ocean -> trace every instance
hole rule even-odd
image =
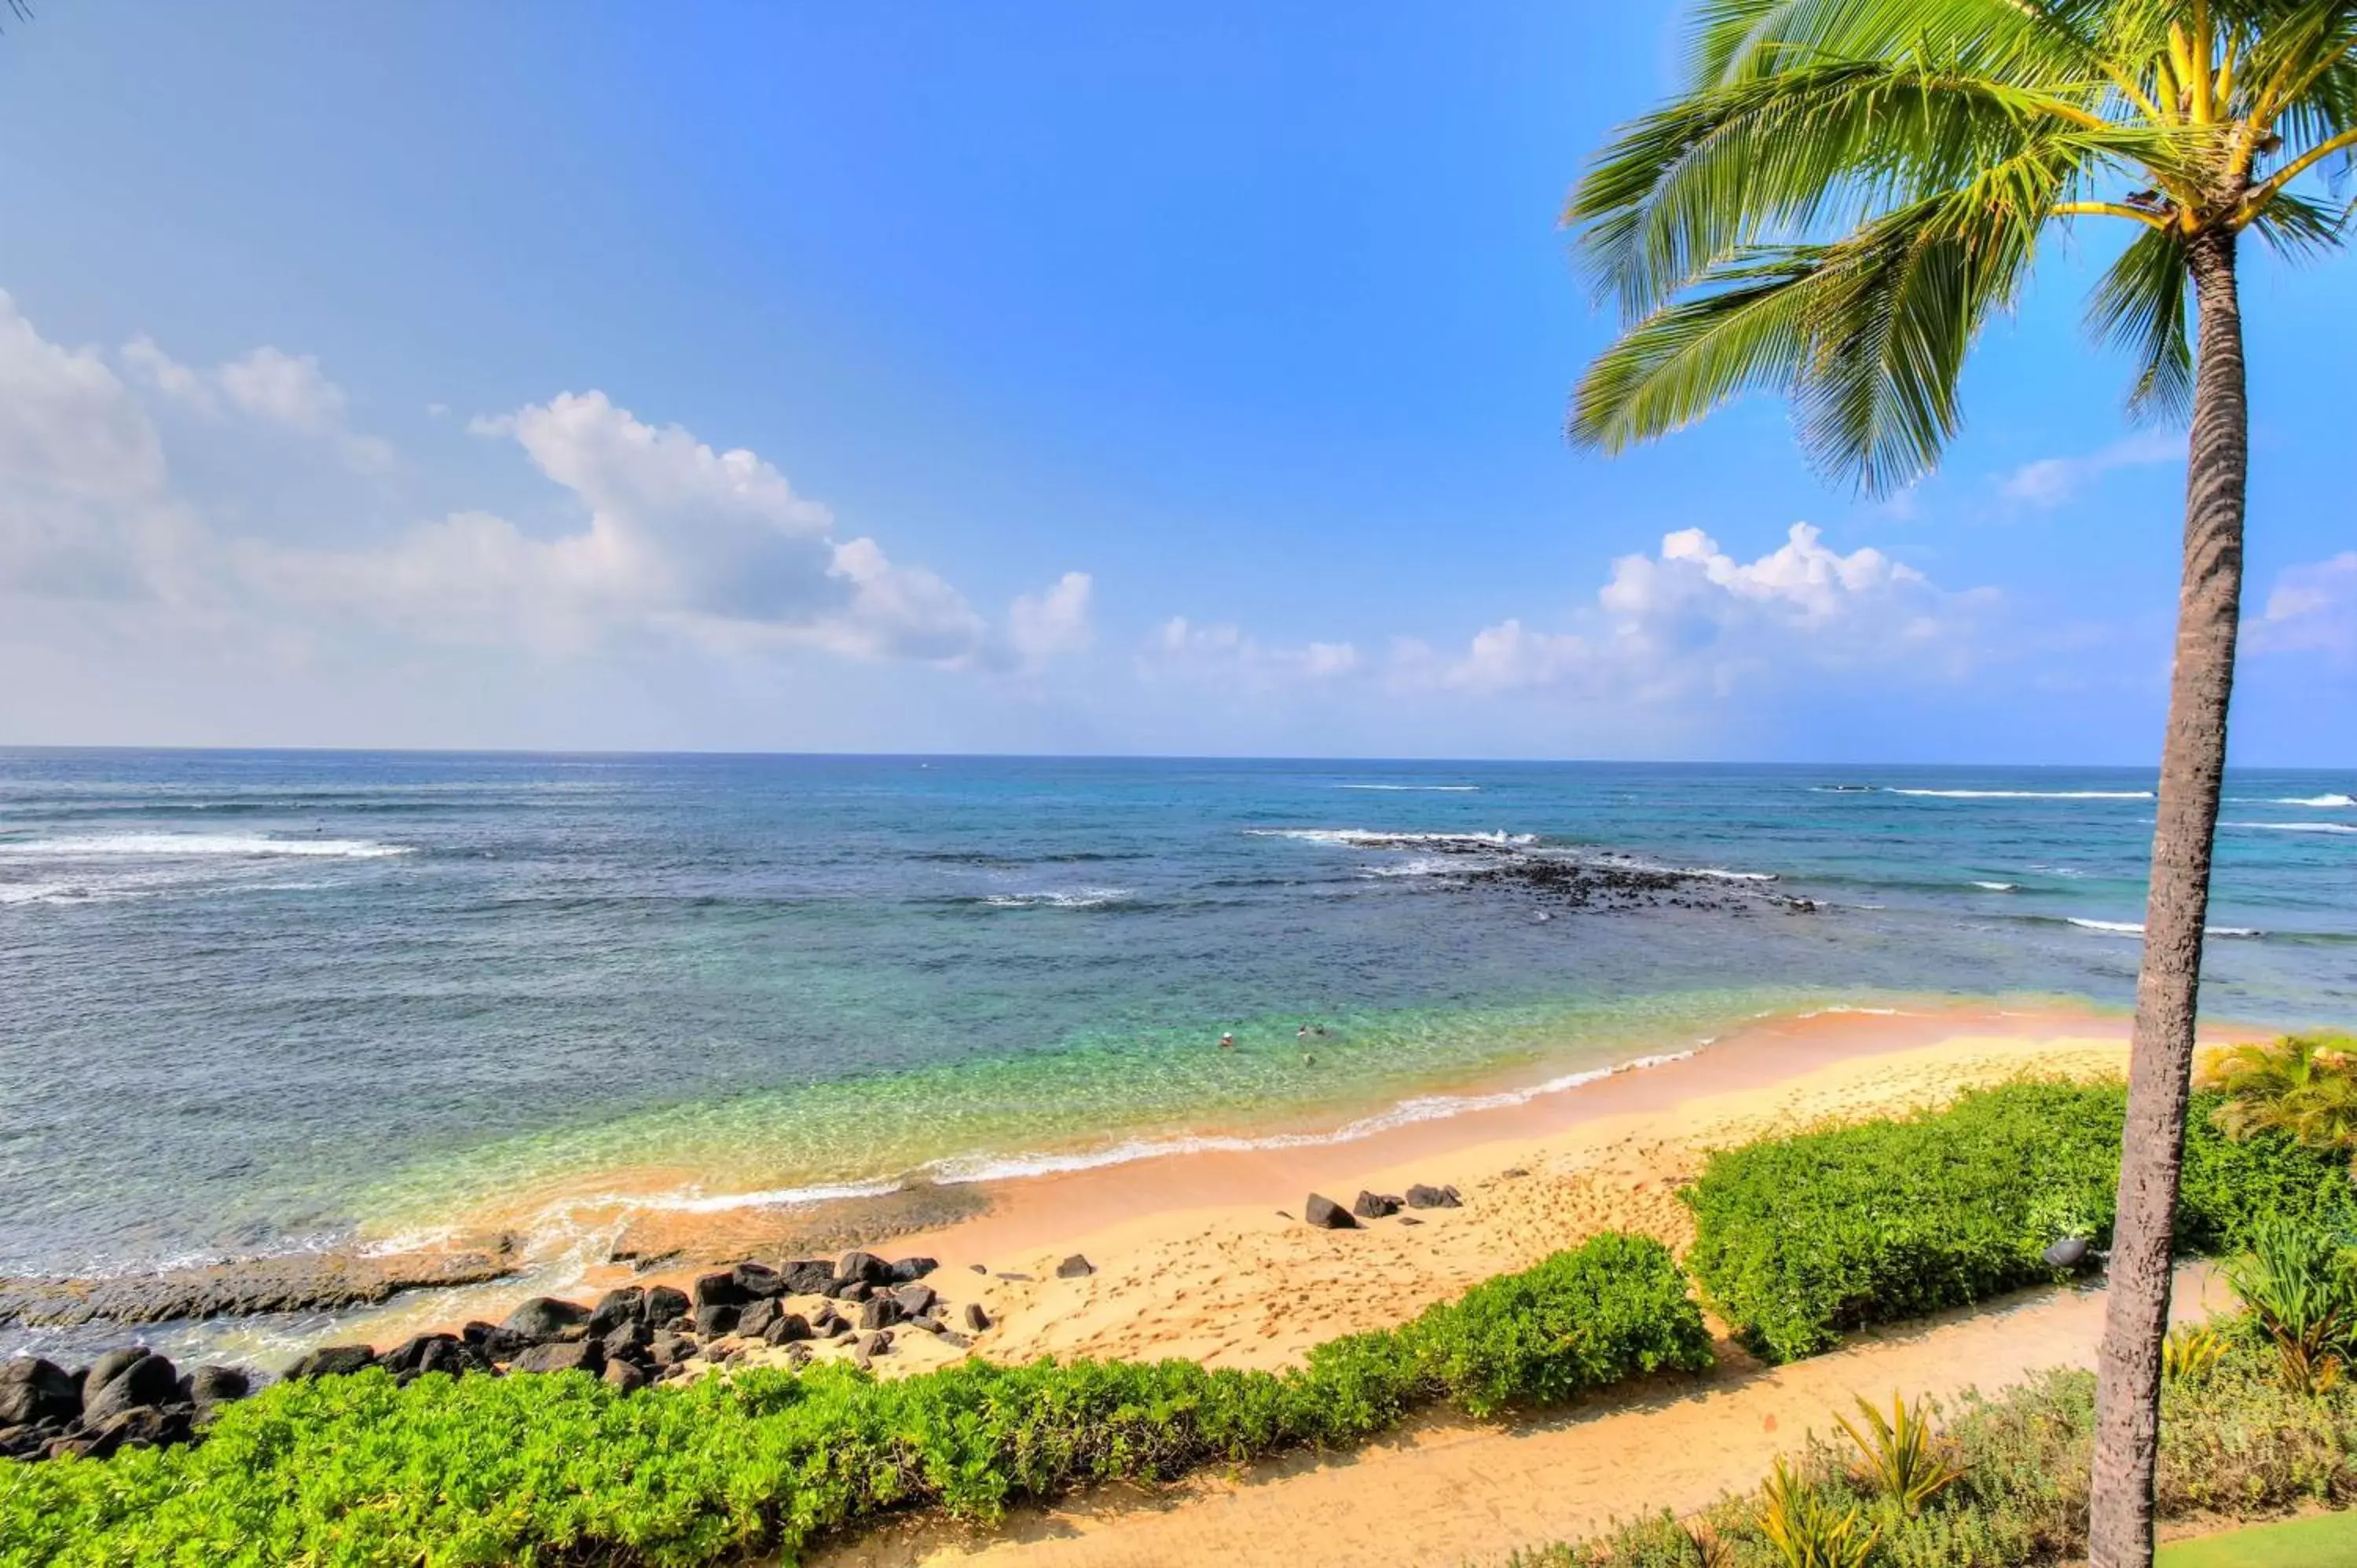
[[[2153,778],[2139,770],[1086,759],[13,750],[0,767],[0,1275],[83,1274],[419,1236],[481,1204],[614,1172],[645,1203],[728,1206],[1069,1168],[1209,1141],[1336,1136],[1552,1088],[1617,1062],[1686,1051],[1760,1015],[1963,998],[2125,1008],[2132,996]],[[2283,1026],[2357,1025],[2357,777],[2253,770],[2229,779],[2204,1014]],[[1652,890],[1581,905],[1530,871],[1576,865]]]

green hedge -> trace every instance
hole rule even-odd
[[[1713,1155],[1684,1197],[1698,1223],[1688,1262],[1710,1303],[1746,1345],[1774,1360],[1792,1359],[1831,1348],[1846,1330],[1964,1305],[2059,1277],[2039,1254],[2061,1235],[2076,1232],[2107,1243],[2113,1218],[2126,1098],[2123,1085],[2030,1081],[1969,1094],[1947,1111],[1772,1139]],[[2341,1160],[2268,1133],[2234,1144],[2209,1124],[2214,1097],[2196,1095],[2190,1122],[2178,1243],[2191,1251],[2235,1246],[2257,1212],[2301,1213],[2337,1230],[2357,1229],[2357,1194]]]
[[[887,1382],[834,1365],[796,1374],[770,1369],[623,1396],[581,1375],[424,1378],[400,1388],[381,1371],[276,1386],[225,1410],[199,1445],[124,1452],[104,1461],[0,1462],[0,1564],[430,1563],[704,1563],[775,1550],[790,1561],[810,1537],[888,1509],[936,1505],[970,1519],[994,1519],[1007,1503],[1116,1477],[1170,1478],[1206,1463],[1243,1460],[1294,1446],[1354,1444],[1392,1425],[1415,1406],[1447,1398],[1476,1414],[1550,1402],[1648,1371],[1705,1369],[1712,1358],[1701,1315],[1668,1251],[1652,1240],[1609,1234],[1430,1310],[1402,1328],[1350,1337],[1320,1347],[1294,1372],[1211,1371],[1191,1362],[994,1365],[977,1360]]]

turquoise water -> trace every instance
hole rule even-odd
[[[1205,1136],[1326,1135],[1458,1109],[1465,1086],[1534,1085],[1636,1057],[1681,1051],[1761,1012],[1949,995],[2129,1000],[2149,818],[2149,776],[2122,771],[1553,765],[0,751],[0,1273],[93,1271],[250,1253],[410,1229],[534,1186],[622,1170],[661,1172],[656,1201],[784,1201],[819,1190],[1058,1168]],[[2209,1012],[2266,1023],[2357,1023],[2357,778],[2254,772],[2230,784],[2214,926],[2208,983]],[[1467,872],[1548,855],[1714,872],[1661,908],[1579,910]]]

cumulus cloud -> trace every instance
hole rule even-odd
[[[857,658],[982,669],[1031,668],[1089,646],[1091,579],[1076,572],[1016,601],[996,624],[934,572],[894,562],[873,537],[840,537],[829,509],[796,491],[780,470],[748,449],[716,450],[682,427],[645,423],[598,391],[566,393],[471,426],[517,445],[534,467],[577,502],[581,521],[568,531],[530,532],[496,513],[472,509],[414,525],[376,546],[333,546],[221,534],[171,490],[161,443],[139,397],[97,352],[50,344],[0,295],[0,591],[53,598],[167,596],[319,636],[366,627],[440,644],[524,644],[553,655],[656,638],[734,654],[806,647]],[[338,443],[359,467],[372,463],[347,426],[348,400],[311,358],[263,348],[209,371],[185,367],[144,336],[122,349],[119,362],[140,388],[210,418],[236,417]]]
[[[1083,653],[1094,643],[1092,618],[1092,577],[1088,574],[1069,571],[1053,585],[1037,594],[1019,596],[1009,607],[1008,639],[1017,654],[1026,662],[1035,666],[1059,657]]]
[[[94,349],[69,349],[43,338],[5,292],[0,290],[0,480],[81,497],[127,497],[152,493],[162,486],[166,467],[161,446],[144,410]]]
[[[343,390],[325,375],[316,356],[289,354],[272,346],[261,346],[207,372],[177,361],[149,336],[140,334],[124,346],[119,357],[136,380],[177,403],[210,419],[231,412],[261,424],[331,444],[355,470],[365,473],[388,469],[393,463],[393,448],[380,438],[354,433],[348,424],[349,399]]]
[[[1190,675],[1218,689],[1262,693],[1352,684],[1397,696],[1545,694],[1592,707],[1680,708],[1755,691],[1866,675],[1878,683],[1955,679],[1970,671],[1986,650],[1980,628],[1998,608],[1994,592],[1948,593],[1913,568],[1872,547],[1836,552],[1810,523],[1795,523],[1781,544],[1752,560],[1737,559],[1698,528],[1668,532],[1654,553],[1620,556],[1592,596],[1550,628],[1516,616],[1481,628],[1454,649],[1417,638],[1396,639],[1384,657],[1369,660],[1349,643],[1268,647],[1233,625],[1168,621],[1138,661],[1148,676]]]
[[[1161,625],[1135,662],[1141,678],[1200,682],[1231,689],[1264,690],[1285,685],[1331,682],[1359,671],[1363,663],[1359,650],[1350,642],[1316,642],[1289,646],[1265,645],[1231,623],[1200,625],[1179,616]]]
[[[1816,527],[1795,522],[1782,545],[1749,562],[1737,561],[1699,528],[1665,534],[1657,554],[1620,556],[1593,602],[1564,631],[1536,631],[1516,618],[1482,629],[1453,658],[1413,643],[1401,650],[1401,673],[1415,682],[1487,692],[1552,686],[1656,698],[1698,689],[1725,694],[1773,670],[1800,665],[1818,670],[1871,665],[1893,671],[1934,663],[1953,674],[1970,660],[1970,625],[1986,596],[1943,594],[1917,571],[1868,546],[1843,554],[1825,545]]]
[[[2179,461],[2185,453],[2182,438],[2161,430],[2136,434],[2084,456],[2050,457],[2030,462],[2009,472],[1998,481],[1999,493],[2007,499],[2040,510],[2050,510],[2068,501],[2102,476],[2116,469]]]
[[[2259,616],[2245,624],[2245,647],[2254,653],[2316,652],[2340,661],[2357,661],[2357,552],[2345,552],[2324,561],[2288,568],[2278,576]]]

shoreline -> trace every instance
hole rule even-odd
[[[1612,1071],[1557,1092],[1393,1127],[1357,1140],[1183,1152],[964,1187],[987,1197],[982,1211],[890,1232],[887,1255],[938,1258],[934,1284],[957,1304],[979,1304],[993,1322],[971,1352],[1007,1362],[1054,1356],[1177,1356],[1219,1366],[1280,1367],[1325,1337],[1394,1324],[1494,1274],[1523,1268],[1602,1229],[1637,1230],[1682,1247],[1691,1230],[1674,1193],[1707,1148],[1828,1119],[1855,1119],[1947,1101],[1962,1090],[2036,1071],[2094,1077],[2124,1069],[2129,1020],[2088,1010],[1956,1006],[1887,1012],[1831,1012],[1765,1019],[1674,1061]],[[827,1218],[806,1210],[672,1211],[634,1228],[636,1262],[586,1261],[561,1294],[587,1300],[620,1284],[687,1286],[704,1270],[746,1258],[778,1261]],[[458,1294],[393,1304],[354,1328],[385,1343],[474,1316],[495,1319],[545,1283],[512,1282]],[[1466,1203],[1329,1233],[1299,1222],[1302,1200],[1316,1190],[1348,1207],[1360,1189],[1398,1193],[1414,1182],[1459,1187]],[[967,1352],[911,1336],[877,1371],[922,1370]],[[2212,1026],[2205,1045],[2258,1036],[2266,1031]],[[1078,1253],[1092,1273],[1059,1279],[1057,1264]]]
[[[944,1294],[982,1305],[995,1324],[973,1352],[1003,1360],[1052,1355],[1183,1355],[1216,1365],[1275,1366],[1333,1334],[1391,1325],[1492,1274],[1522,1268],[1603,1228],[1637,1230],[1683,1246],[1685,1213],[1672,1195],[1705,1146],[1829,1116],[1857,1118],[1946,1100],[1961,1088],[2045,1069],[2081,1076],[2123,1066],[2129,1019],[2089,1006],[2010,1007],[1925,999],[1910,1007],[1830,1006],[1755,1019],[1685,1050],[1529,1082],[1529,1075],[1423,1098],[1458,1106],[1447,1114],[1362,1116],[1338,1127],[1182,1138],[1134,1156],[983,1181],[910,1186],[785,1207],[723,1198],[655,1205],[613,1195],[618,1172],[589,1178],[598,1195],[531,1194],[516,1207],[544,1214],[568,1201],[624,1210],[619,1224],[582,1230],[570,1250],[477,1284],[413,1290],[339,1317],[321,1312],[179,1325],[218,1352],[274,1369],[310,1345],[363,1339],[382,1345],[478,1318],[498,1321],[523,1299],[548,1294],[588,1301],[617,1285],[690,1285],[698,1273],[747,1258],[773,1262],[874,1246],[892,1256],[936,1256]],[[1320,1232],[1298,1222],[1304,1197],[1316,1190],[1348,1208],[1361,1188],[1398,1194],[1415,1182],[1462,1188],[1467,1207],[1372,1221],[1361,1232]],[[516,1209],[453,1225],[441,1246],[404,1255],[417,1263],[459,1252],[499,1252]],[[926,1340],[877,1363],[879,1370],[921,1369],[963,1353]],[[1056,1264],[1077,1252],[1097,1271],[1080,1280],[1057,1280]],[[116,1342],[152,1337],[124,1321],[89,1325]],[[2270,1034],[2222,1024],[2204,1030],[2205,1044]]]

